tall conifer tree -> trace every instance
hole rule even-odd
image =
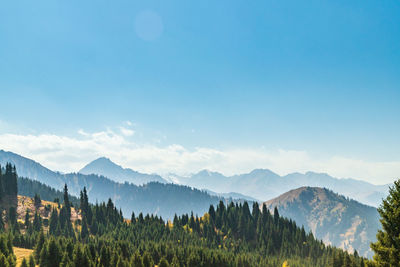
[[[371,248],[375,251],[374,260],[377,262],[378,266],[388,267],[395,266],[399,266],[400,262],[400,180],[396,180],[391,188],[390,186],[388,198],[384,199],[382,205],[377,209],[381,217],[380,221],[382,225],[382,230],[379,230],[377,236],[377,242],[371,244]]]

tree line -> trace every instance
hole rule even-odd
[[[24,223],[18,222],[9,210],[4,222],[0,236],[0,266],[15,266],[15,257],[12,251],[12,246],[34,249],[32,257],[23,261],[25,265],[46,267],[65,266],[116,266],[120,267],[135,266],[146,267],[155,265],[162,266],[283,266],[299,267],[304,266],[356,267],[379,266],[396,266],[399,253],[396,249],[396,238],[390,243],[391,235],[384,234],[391,230],[393,234],[393,222],[385,224],[376,244],[372,246],[376,254],[374,262],[334,247],[328,246],[291,220],[280,216],[277,208],[271,213],[264,204],[260,210],[257,202],[250,206],[247,202],[226,204],[221,201],[216,206],[210,205],[207,213],[200,217],[192,214],[175,215],[172,221],[167,221],[154,214],[132,213],[129,220],[123,218],[122,211],[118,209],[110,199],[106,202],[91,204],[85,186],[82,190],[76,204],[71,203],[66,184],[60,202],[48,211],[50,215],[49,220],[42,218],[37,211],[32,217],[27,211]],[[399,211],[400,183],[395,183],[396,188],[391,190],[390,195],[380,210],[383,219],[391,217],[387,215],[395,210]],[[79,218],[71,220],[71,208],[78,209]]]

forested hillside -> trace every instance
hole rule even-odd
[[[95,175],[68,174],[63,176],[68,186],[75,195],[79,194],[79,188],[87,187],[88,191],[88,195],[94,202],[99,201],[106,201],[110,197],[116,205],[121,208],[124,214],[130,214],[132,211],[136,213],[140,212],[158,215],[167,218],[173,218],[175,213],[180,214],[187,213],[192,211],[196,214],[202,214],[207,211],[210,204],[216,204],[222,198],[210,195],[205,192],[185,186],[181,186],[173,184],[164,184],[156,182],[152,182],[145,185],[139,186],[127,183],[122,184],[114,182],[104,177]]]
[[[211,205],[201,217],[192,214],[175,215],[172,221],[168,221],[156,215],[131,213],[130,220],[124,219],[123,212],[110,200],[92,205],[85,187],[80,192],[79,202],[73,208],[66,184],[60,203],[48,203],[36,198],[21,197],[18,208],[3,209],[1,219],[0,228],[3,233],[0,237],[0,265],[3,261],[5,266],[15,266],[15,258],[12,251],[12,246],[34,250],[34,256],[28,260],[31,265],[37,264],[41,267],[66,266],[155,266],[230,266],[342,266],[364,266],[367,261],[357,255],[353,256],[342,250],[324,245],[322,241],[315,239],[312,233],[307,233],[304,228],[299,228],[294,221],[281,217],[276,209],[272,215],[264,204],[261,210],[256,202],[250,207],[247,202],[226,204],[221,201],[216,205]],[[29,186],[45,191],[38,183],[25,183],[26,191]],[[8,165],[8,168],[16,178],[15,167]]]
[[[300,225],[304,225],[307,231],[312,231],[316,237],[322,240],[327,244],[331,244],[353,252],[357,250],[359,254],[368,257],[372,257],[373,253],[368,244],[376,240],[376,233],[381,227],[379,220],[379,215],[376,208],[365,205],[337,194],[325,188],[303,187],[291,191],[264,203],[271,210],[277,207],[281,215],[293,219]]]
[[[13,235],[5,235],[4,244],[9,243],[8,247],[12,245],[19,247],[34,249],[34,256],[29,261],[42,267],[65,266],[135,266],[148,267],[156,265],[163,266],[299,266],[364,266],[365,259],[351,255],[339,249],[327,247],[302,228],[297,227],[295,222],[279,216],[276,210],[273,216],[265,207],[260,211],[256,203],[250,208],[246,201],[243,205],[231,203],[227,206],[221,201],[216,207],[210,206],[208,212],[201,217],[186,214],[174,217],[173,222],[168,222],[157,216],[138,214],[132,214],[130,221],[125,221],[122,214],[110,200],[106,203],[90,205],[85,187],[81,193],[79,216],[72,219],[75,213],[69,201],[67,187],[65,187],[63,205],[49,205],[46,219],[41,218],[41,213],[34,211],[35,216],[26,215],[24,221],[12,219],[6,220],[2,231]],[[9,262],[8,266],[14,266],[15,261],[10,250],[0,248],[1,254],[0,259],[5,259]],[[14,218],[8,214],[5,218]]]
[[[38,181],[58,190],[62,190],[66,183],[71,195],[78,196],[82,188],[86,187],[90,198],[94,202],[99,202],[106,201],[110,198],[125,214],[129,214],[133,211],[137,213],[141,212],[145,213],[156,214],[163,217],[172,219],[175,213],[180,214],[193,212],[200,215],[207,211],[210,204],[215,204],[224,198],[216,196],[212,196],[205,192],[185,186],[153,182],[139,186],[129,183],[118,183],[103,176],[93,174],[87,175],[79,173],[63,174],[51,171],[38,163],[29,159],[10,152],[0,151],[0,162],[9,160],[16,165],[19,175],[25,177]]]
[[[18,190],[18,194],[21,195],[31,197],[39,196],[43,200],[49,201],[53,201],[58,200],[61,204],[63,200],[63,192],[55,189],[44,184],[40,182],[32,180],[28,178],[20,177],[17,178]],[[79,199],[77,197],[69,195],[70,202],[75,205],[79,203]]]

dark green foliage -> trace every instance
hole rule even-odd
[[[45,243],[45,239],[43,231],[40,231],[40,232],[37,239],[36,244],[34,248],[35,261],[38,262],[39,262],[41,252],[43,248]]]
[[[380,221],[382,225],[382,230],[379,230],[377,236],[377,242],[371,244],[371,248],[375,251],[374,259],[378,264],[378,266],[386,267],[399,266],[400,262],[400,180],[397,180],[389,190],[389,195],[385,200],[384,198],[382,205],[377,209],[381,217]]]
[[[17,221],[17,219],[16,208],[14,207],[10,207],[8,213],[8,221],[12,226],[16,225]]]
[[[28,265],[30,267],[35,267],[35,261],[33,255],[31,254],[29,258]]]
[[[37,209],[38,208],[41,206],[41,200],[40,195],[36,194],[35,193],[34,200],[34,205]]]
[[[89,232],[88,228],[87,221],[86,217],[83,217],[82,224],[81,235],[81,239],[84,240],[89,236]]]
[[[214,219],[209,213],[200,218],[192,214],[188,215],[176,216],[172,228],[161,218],[156,216],[139,214],[137,218],[133,215],[131,223],[127,224],[119,211],[110,199],[108,202],[94,205],[88,205],[87,210],[82,212],[82,227],[79,233],[81,242],[76,242],[73,237],[63,234],[59,235],[51,233],[52,237],[46,238],[40,233],[36,247],[37,252],[41,247],[40,260],[40,266],[84,266],[134,266],[147,267],[159,262],[159,266],[281,266],[284,260],[289,260],[290,266],[352,266],[359,266],[361,260],[340,250],[325,246],[310,234],[305,233],[304,228],[298,228],[294,222],[278,216],[276,211],[272,216],[264,207],[262,212],[252,207],[251,213],[247,203],[241,204],[230,203],[227,207],[221,202],[216,209],[210,206],[210,213],[215,213]],[[55,224],[60,227],[60,216],[52,215],[50,226]],[[91,210],[92,222],[87,221],[89,210]],[[58,231],[64,234],[67,223]],[[219,222],[219,228],[214,224],[214,220]],[[81,207],[86,206],[82,200]],[[93,229],[96,224],[95,235]]]
[[[62,256],[62,251],[61,251],[59,243],[57,242],[55,238],[50,238],[50,239],[43,247],[40,254],[40,266],[43,267],[58,267],[60,264]]]
[[[38,213],[36,211],[35,213],[33,223],[33,229],[36,231],[40,231],[42,226],[42,220]]]
[[[12,249],[12,237],[10,234],[6,235],[7,234],[0,234],[0,266],[2,266],[11,267],[16,266],[16,259]]]
[[[71,205],[66,185],[63,194],[63,204],[59,212],[55,208],[50,217],[48,234],[44,234],[42,220],[36,212],[32,224],[32,232],[15,233],[14,240],[11,234],[0,236],[0,267],[3,261],[9,265],[15,261],[12,252],[12,243],[34,249],[35,262],[41,267],[66,266],[94,266],[99,267],[114,266],[123,267],[127,266],[150,267],[157,263],[161,266],[264,266],[281,266],[285,260],[291,267],[312,266],[318,267],[333,266],[359,266],[365,262],[363,258],[353,256],[341,250],[325,245],[311,234],[300,228],[293,221],[279,216],[277,209],[273,215],[264,206],[260,212],[256,203],[250,208],[248,203],[230,203],[226,206],[221,200],[216,208],[210,206],[207,213],[202,217],[192,214],[175,215],[172,225],[159,216],[139,213],[137,217],[132,213],[130,224],[125,221],[120,210],[116,208],[112,200],[94,205],[89,204],[86,188],[82,189],[80,202],[82,221],[71,224]],[[33,259],[28,262],[33,264]]]
[[[22,177],[18,177],[17,181],[18,183],[18,194],[21,195],[31,197],[35,197],[35,195],[39,195],[42,200],[58,202],[54,199],[58,199],[58,201],[63,198],[63,192],[57,190],[37,181]],[[75,206],[79,204],[79,198],[69,195],[69,201]]]
[[[20,267],[28,267],[28,266],[27,262],[25,258],[24,257],[21,263]]]
[[[158,265],[160,267],[169,267],[169,264],[165,257],[162,257]]]
[[[17,181],[17,175],[15,166],[13,166],[9,163],[7,163],[5,167],[5,171],[2,175],[1,177],[3,192],[1,192],[5,195],[17,195],[18,190]]]
[[[0,208],[3,209],[3,207],[4,203],[6,206],[12,205],[16,206],[17,202],[17,195],[18,191],[17,178],[16,168],[9,163],[8,162],[3,170],[1,166],[0,167]]]

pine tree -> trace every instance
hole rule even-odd
[[[4,189],[3,185],[4,183],[3,179],[2,168],[0,164],[0,202],[3,199]]]
[[[60,265],[60,267],[69,267],[73,264],[71,264],[67,253],[64,253],[61,260]]]
[[[131,266],[134,267],[143,267],[142,258],[139,252],[137,251],[136,251],[132,258],[131,262]]]
[[[35,194],[34,199],[34,205],[36,208],[37,210],[41,205],[41,199],[39,194]]]
[[[9,223],[13,226],[15,226],[17,222],[17,218],[16,209],[15,207],[10,207],[9,210],[8,215],[8,219]]]
[[[365,267],[364,259],[362,257],[360,261],[359,267]]]
[[[257,222],[258,218],[260,214],[260,210],[259,206],[257,202],[254,202],[253,204],[252,211],[252,215],[255,222]]]
[[[131,219],[131,224],[134,224],[136,221],[135,214],[132,210]]]
[[[53,208],[50,218],[49,223],[49,233],[55,235],[58,223],[59,223],[58,218],[58,213],[56,208]]]
[[[101,266],[109,266],[111,261],[111,257],[109,249],[104,246],[101,248],[100,255],[100,262]]]
[[[175,254],[173,258],[170,266],[173,267],[179,267],[181,266],[179,260]]]
[[[400,260],[400,222],[399,218],[400,214],[400,180],[397,180],[389,190],[389,194],[378,209],[378,211],[381,217],[380,221],[382,225],[382,230],[379,230],[377,236],[377,241],[371,244],[371,247],[375,253],[374,258],[378,265],[379,266],[389,267],[394,266],[399,266]]]
[[[33,229],[36,231],[40,231],[42,226],[42,220],[38,213],[36,211],[35,213],[33,223]]]
[[[15,164],[12,169],[12,173],[11,176],[12,174],[11,183],[11,191],[13,195],[17,196],[18,192],[18,191],[17,174]]]
[[[67,184],[65,184],[64,189],[64,204],[63,202],[65,209],[66,207],[67,215],[68,213],[70,217],[71,211],[71,206],[69,201],[68,190]]]
[[[275,207],[274,210],[274,221],[275,225],[277,225],[279,221],[279,213],[277,207]]]
[[[146,251],[145,253],[144,251],[142,262],[143,262],[143,266],[146,267],[152,267],[154,266],[153,259],[152,259],[150,254]]]
[[[26,229],[30,229],[29,228],[31,225],[30,220],[29,209],[26,210],[25,219],[25,225]]]
[[[9,267],[9,263],[8,263],[7,259],[4,254],[0,253],[0,266]]]
[[[169,264],[165,257],[162,257],[158,265],[160,267],[169,267]]]
[[[74,252],[73,255],[73,259],[72,261],[74,266],[77,267],[90,267],[90,261],[87,254],[79,247],[81,246],[75,246]]]
[[[25,258],[24,257],[21,263],[20,267],[28,267],[28,266],[27,262]]]
[[[35,248],[34,253],[36,260],[36,262],[40,262],[39,261],[41,255],[41,252],[43,248],[45,241],[45,239],[43,231],[40,231],[40,233],[37,239]]]
[[[85,216],[82,221],[81,237],[82,240],[84,240],[89,236],[89,232],[87,222]]]
[[[47,261],[49,267],[55,267],[60,265],[62,255],[59,247],[54,238],[51,238],[48,244],[47,249],[47,257],[46,261]]]
[[[215,219],[216,215],[215,210],[213,205],[210,205],[209,212],[208,212],[210,216],[210,218],[213,220],[211,221],[215,221]]]
[[[30,267],[35,267],[35,261],[33,255],[31,254],[29,258],[28,265]]]
[[[348,253],[345,253],[343,263],[343,267],[351,267],[352,263]]]

